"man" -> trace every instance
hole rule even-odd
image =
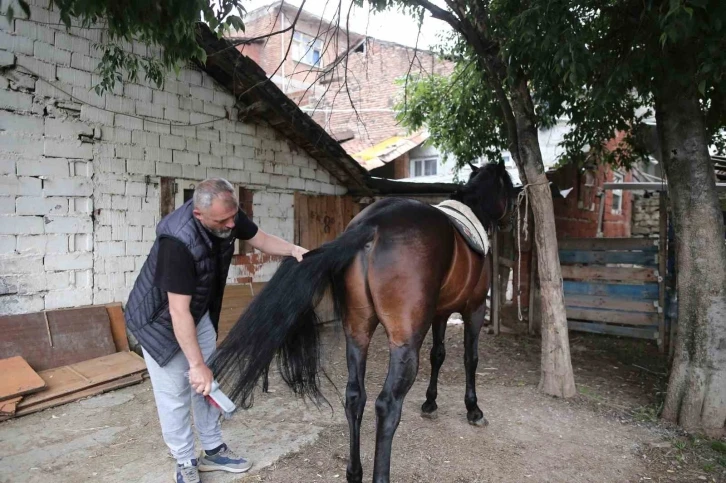
[[[203,398],[210,393],[214,376],[206,364],[216,349],[216,332],[228,270],[233,256],[235,239],[246,240],[253,247],[267,254],[293,256],[299,261],[307,250],[261,231],[239,208],[239,203],[234,187],[224,179],[215,178],[203,181],[196,188],[192,199],[160,221],[156,231],[157,238],[131,292],[125,313],[127,325],[142,347],[153,389],[164,440],[177,462],[175,483],[199,483],[199,471],[226,471],[240,474],[251,468],[251,463],[233,452],[222,440],[219,411]],[[190,405],[193,409],[194,421],[203,449],[199,459],[194,456],[194,439],[190,417]]]

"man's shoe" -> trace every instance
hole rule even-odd
[[[218,452],[212,455],[207,454],[207,452],[203,450],[200,457],[199,467],[199,471],[203,472],[218,471],[224,471],[234,473],[243,473],[249,470],[253,465],[247,460],[237,455],[224,444]]]
[[[193,458],[191,461],[184,464],[177,464],[174,479],[174,483],[200,483],[200,479],[197,460]]]

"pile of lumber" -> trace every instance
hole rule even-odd
[[[104,305],[0,317],[0,374],[4,374],[0,381],[0,420],[24,415],[141,382],[146,372],[146,367],[142,358],[129,350],[121,304]]]

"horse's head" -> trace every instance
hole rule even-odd
[[[503,162],[498,163],[488,163],[478,168],[469,162],[472,171],[466,184],[452,194],[451,198],[469,206],[488,232],[498,226],[502,227],[506,226],[514,207],[514,189],[512,181]]]

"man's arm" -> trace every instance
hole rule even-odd
[[[293,244],[273,235],[268,234],[260,229],[248,242],[251,246],[263,252],[271,255],[294,256],[298,261],[302,261],[303,255],[309,250]]]
[[[213,377],[211,370],[206,365],[197,338],[197,331],[193,316],[190,311],[191,296],[168,293],[169,307],[175,336],[190,366],[189,375],[190,384],[195,391],[206,396],[210,393]]]

